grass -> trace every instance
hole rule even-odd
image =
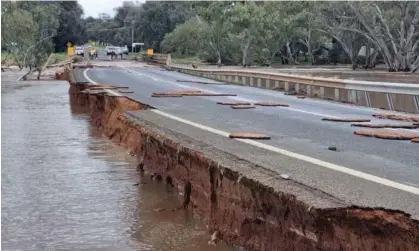
[[[2,65],[9,66],[15,64],[15,63],[14,59],[9,55],[11,54],[5,51],[1,51],[1,61]]]
[[[173,57],[172,55],[172,62],[178,64],[183,64],[200,63],[204,63],[200,58],[195,56],[187,57]]]
[[[68,58],[67,53],[63,53],[65,52],[61,53],[55,53],[49,64],[53,64],[58,63],[62,61],[64,61]]]

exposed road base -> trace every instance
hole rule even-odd
[[[272,137],[263,134],[255,133],[237,132],[236,133],[232,133],[228,136],[231,138],[251,139],[266,140],[272,139],[270,138]]]
[[[369,122],[372,120],[368,119],[354,118],[322,118],[322,121],[326,121],[339,122]]]
[[[222,105],[231,105],[229,106],[236,105],[251,105],[251,103],[247,102],[217,102],[217,104]]]
[[[231,105],[230,107],[233,109],[251,109],[256,108],[255,106],[247,105]]]
[[[353,123],[355,124],[351,124],[351,126],[358,127],[376,128],[397,128],[410,129],[414,129],[419,128],[419,125],[409,124],[380,124],[362,123]]]
[[[261,106],[277,107],[279,106],[282,107],[287,107],[290,105],[286,104],[271,102],[257,102],[255,103],[254,104],[254,105]]]
[[[373,137],[382,139],[401,140],[411,140],[419,137],[419,134],[408,133],[379,130],[358,130],[360,131],[355,131],[354,134],[357,135],[369,137]]]
[[[384,114],[373,114],[372,116],[376,118],[383,119],[399,120],[404,121],[415,122],[419,122],[419,116],[413,115],[402,115]]]

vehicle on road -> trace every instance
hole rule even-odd
[[[127,46],[125,45],[126,46],[122,47],[123,54],[128,55],[129,51]]]
[[[116,47],[112,46],[106,46],[105,49],[106,55],[108,56],[112,55],[116,53]]]
[[[84,57],[84,47],[82,46],[76,46],[75,49],[75,53],[76,55]]]

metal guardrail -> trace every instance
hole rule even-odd
[[[419,95],[419,80],[417,85],[415,84],[402,83],[382,82],[350,80],[303,76],[283,73],[261,72],[249,70],[214,69],[203,69],[188,67],[182,67],[181,65],[171,64],[168,57],[167,64],[170,68],[181,70],[185,70],[199,72],[209,74],[236,76],[259,78],[281,81],[291,83],[302,84],[321,87],[325,87],[342,89],[362,91],[396,94]]]
[[[344,102],[357,104],[363,106],[415,113],[419,113],[419,84],[403,83],[366,81],[306,76],[286,73],[266,72],[244,69],[243,70],[223,68],[201,68],[198,66],[175,64],[172,63],[170,54],[167,54],[166,67],[189,74],[210,78],[236,84],[269,89],[281,89],[287,92],[291,90],[296,93],[314,97],[316,96],[321,98]]]

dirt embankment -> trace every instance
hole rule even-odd
[[[138,169],[148,173],[157,179],[177,187],[184,196],[183,206],[203,218],[211,233],[217,233],[218,238],[254,250],[357,250],[361,251],[392,250],[419,250],[419,222],[411,219],[409,215],[402,212],[375,208],[351,207],[336,199],[287,179],[281,178],[276,174],[226,153],[212,154],[218,150],[196,143],[193,139],[179,135],[146,122],[134,118],[124,112],[132,110],[144,110],[148,107],[123,97],[113,97],[102,93],[93,95],[79,92],[88,88],[87,84],[70,83],[70,91],[72,101],[89,107],[92,123],[100,127],[106,135],[115,142],[128,148],[138,156],[139,162]]]

